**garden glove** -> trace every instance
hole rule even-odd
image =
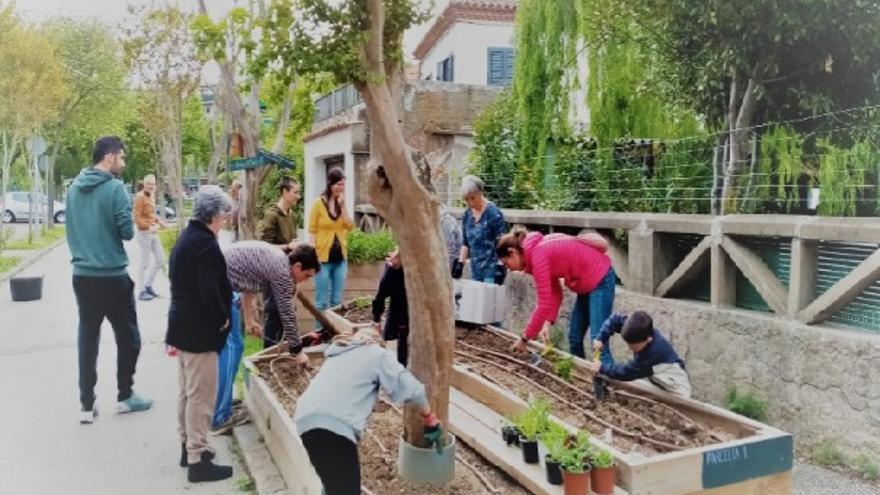
[[[454,260],[451,273],[453,279],[460,279],[463,273],[464,263],[459,260]]]
[[[444,446],[444,432],[441,424],[434,413],[431,413],[426,416],[423,416],[424,424],[423,442],[429,447],[435,447],[438,453],[441,454]]]

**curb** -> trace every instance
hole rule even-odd
[[[285,482],[277,468],[256,426],[252,422],[244,425],[233,427],[233,435],[238,444],[244,464],[254,481],[255,491],[258,495],[288,495],[289,493]]]
[[[62,238],[46,248],[44,248],[31,258],[24,261],[11,270],[1,275],[0,276],[0,284],[24,271],[66,241],[66,239]],[[7,253],[12,250],[6,250]]]

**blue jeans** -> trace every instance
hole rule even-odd
[[[342,298],[347,272],[347,261],[343,261],[338,263],[322,263],[320,272],[315,277],[315,289],[316,305],[319,310],[324,310],[331,307],[334,307],[342,303]],[[322,330],[320,323],[316,321],[316,330]]]
[[[596,288],[589,293],[578,295],[571,313],[569,335],[569,353],[585,359],[584,338],[588,325],[590,329],[590,342],[594,341],[598,336],[603,323],[612,314],[615,290],[616,278],[614,270],[610,267],[608,272]],[[607,347],[602,350],[601,358],[602,364],[613,364],[613,358]]]
[[[212,427],[218,427],[227,421],[232,415],[232,403],[235,379],[243,353],[244,347],[241,326],[240,294],[234,291],[232,302],[230,322],[230,329],[226,343],[219,355],[218,369],[219,369],[217,398],[216,399],[214,414],[212,421]]]

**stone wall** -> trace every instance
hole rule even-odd
[[[694,398],[723,407],[727,391],[734,385],[741,391],[753,392],[768,404],[769,424],[794,434],[798,449],[826,439],[846,450],[875,454],[880,451],[880,337],[864,333],[827,326],[810,326],[771,315],[742,310],[713,308],[709,303],[657,298],[617,288],[614,311],[629,312],[640,309],[651,313],[656,325],[673,344],[686,362],[694,388]],[[508,277],[508,317],[504,326],[514,332],[521,333],[536,302],[531,276],[513,274]],[[556,327],[567,332],[570,310],[574,297],[567,292]],[[629,359],[631,355],[620,339],[614,339],[613,351],[616,359]]]

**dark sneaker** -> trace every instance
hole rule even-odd
[[[179,463],[180,467],[188,467],[188,456],[186,448],[186,443],[181,443],[181,455]],[[207,454],[209,460],[211,460],[215,457],[215,453],[209,451],[205,451],[205,454]]]
[[[145,290],[144,290],[140,292],[138,296],[138,300],[143,301],[149,301],[155,298],[156,297],[149,293]]]
[[[234,469],[230,466],[217,465],[212,462],[212,454],[206,451],[202,453],[200,462],[188,465],[188,480],[193,483],[198,482],[206,482],[223,480],[231,477]]]
[[[159,294],[154,291],[152,287],[145,287],[144,292],[156,298],[160,297]]]
[[[97,407],[93,406],[91,410],[81,409],[79,422],[82,424],[91,424],[97,419],[98,413]]]

